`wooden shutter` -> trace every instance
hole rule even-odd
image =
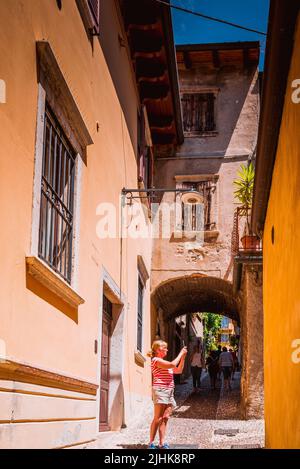
[[[215,130],[214,107],[214,97],[213,93],[192,93],[190,94],[182,94],[182,101],[183,125],[185,132],[194,133],[198,133],[206,131],[211,131]]]
[[[214,96],[212,93],[208,93],[210,94],[207,94],[207,104],[205,120],[206,124],[205,129],[207,131],[211,131],[215,130],[215,126],[214,109]]]

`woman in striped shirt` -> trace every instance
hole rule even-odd
[[[166,426],[172,410],[176,405],[174,397],[174,383],[173,374],[181,374],[184,366],[184,362],[187,352],[186,347],[183,347],[177,357],[171,362],[164,359],[168,353],[167,343],[161,340],[157,340],[152,345],[152,351],[147,355],[151,356],[152,382],[152,397],[154,405],[154,416],[150,430],[150,439],[149,448],[152,449],[156,448],[154,441],[158,429],[159,432],[159,448],[169,449],[169,445],[165,441]]]

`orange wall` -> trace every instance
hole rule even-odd
[[[300,403],[299,394],[300,372],[300,363],[296,364],[292,362],[292,354],[295,350],[292,346],[292,341],[300,338],[300,265],[299,261],[300,239],[299,233],[300,207],[299,189],[300,185],[300,104],[292,103],[291,96],[294,90],[291,86],[292,81],[300,78],[300,16],[299,18],[294,47],[294,51],[288,81],[283,115],[265,227],[264,232],[264,341],[265,395],[266,444],[270,448],[300,448]],[[275,242],[271,243],[271,232],[274,226]]]
[[[0,213],[1,225],[0,240],[1,252],[0,275],[0,312],[1,316],[0,337],[5,340],[8,358],[23,362],[56,372],[96,382],[99,368],[99,355],[94,354],[94,340],[99,338],[99,316],[101,275],[103,265],[118,285],[120,277],[120,243],[119,239],[99,240],[96,234],[96,225],[99,219],[96,214],[96,208],[100,202],[114,202],[118,207],[118,197],[123,186],[135,187],[137,171],[135,155],[126,122],[99,41],[94,39],[94,51],[88,40],[75,0],[64,0],[62,11],[58,9],[55,1],[41,0],[11,0],[0,2],[1,27],[0,32],[0,78],[5,80],[7,88],[7,104],[0,104]],[[26,288],[25,256],[30,255],[32,200],[37,104],[37,84],[35,42],[39,40],[47,40],[50,44],[78,107],[95,143],[88,148],[87,165],[83,167],[81,198],[80,250],[78,291],[86,303],[79,307],[78,324],[60,311]],[[134,365],[133,354],[136,338],[137,272],[137,255],[142,255],[150,271],[150,246],[147,240],[124,242],[122,289],[128,300],[125,336],[127,340],[125,352],[127,372],[139,378],[134,384],[134,393],[149,393],[150,375],[148,368],[142,369]],[[150,345],[149,292],[147,291],[145,301],[145,351]],[[133,108],[137,109],[138,103],[132,83],[128,88],[128,100]],[[124,83],[131,83],[132,76],[128,67],[123,76]],[[128,59],[125,50],[120,48],[120,63]],[[112,26],[112,37],[117,37],[118,27],[116,22]],[[96,122],[100,123],[100,132],[96,132]]]

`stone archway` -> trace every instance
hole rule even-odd
[[[187,314],[195,312],[206,311],[214,313],[223,314],[240,323],[239,306],[239,298],[234,296],[233,291],[232,283],[217,277],[211,277],[200,274],[192,274],[192,275],[175,278],[162,282],[152,293],[152,299],[157,309],[162,309],[164,312],[164,318],[166,321],[181,314]]]
[[[263,372],[262,341],[263,335],[260,323],[262,315],[262,307],[259,303],[260,299],[260,291],[256,290],[255,284],[247,285],[251,280],[252,273],[245,271],[244,283],[244,289],[238,293],[234,291],[232,282],[219,278],[196,273],[173,278],[160,283],[152,292],[152,302],[156,311],[162,337],[169,341],[172,336],[169,329],[172,320],[179,316],[196,312],[210,312],[226,316],[236,321],[241,328],[241,342],[243,350],[241,389],[241,407],[243,418],[263,418]],[[253,292],[257,302],[249,302],[249,291]],[[256,353],[256,363],[253,365],[253,357]]]

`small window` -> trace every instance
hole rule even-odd
[[[221,342],[224,343],[228,343],[229,341],[229,335],[227,334],[221,334]]]
[[[40,211],[39,242],[38,254],[46,263],[69,283],[71,283],[72,261],[73,223],[74,207],[74,194],[75,166],[76,154],[66,137],[59,123],[48,105],[46,103],[43,152]]]
[[[215,190],[215,183],[212,181],[203,181],[199,182],[182,182],[182,188],[187,190],[196,190],[202,195],[204,203],[203,209],[204,211],[203,217],[204,221],[204,231],[212,230],[216,228],[216,222],[212,219],[211,215],[212,209],[212,196]],[[192,205],[189,213],[190,217],[188,225],[191,231],[198,231],[198,215],[197,204]],[[185,223],[186,219],[185,214],[185,204],[182,203],[182,229],[185,230]]]
[[[222,320],[221,327],[224,328],[228,328],[229,326],[229,318],[225,317],[223,317]]]
[[[190,136],[197,135],[208,132],[212,132],[216,130],[215,115],[215,97],[214,93],[192,93],[188,94],[186,93],[182,95],[183,128],[186,136]]]
[[[138,304],[137,325],[137,347],[138,351],[142,352],[142,346],[143,326],[143,304],[144,290],[144,286],[139,276],[138,285]]]

